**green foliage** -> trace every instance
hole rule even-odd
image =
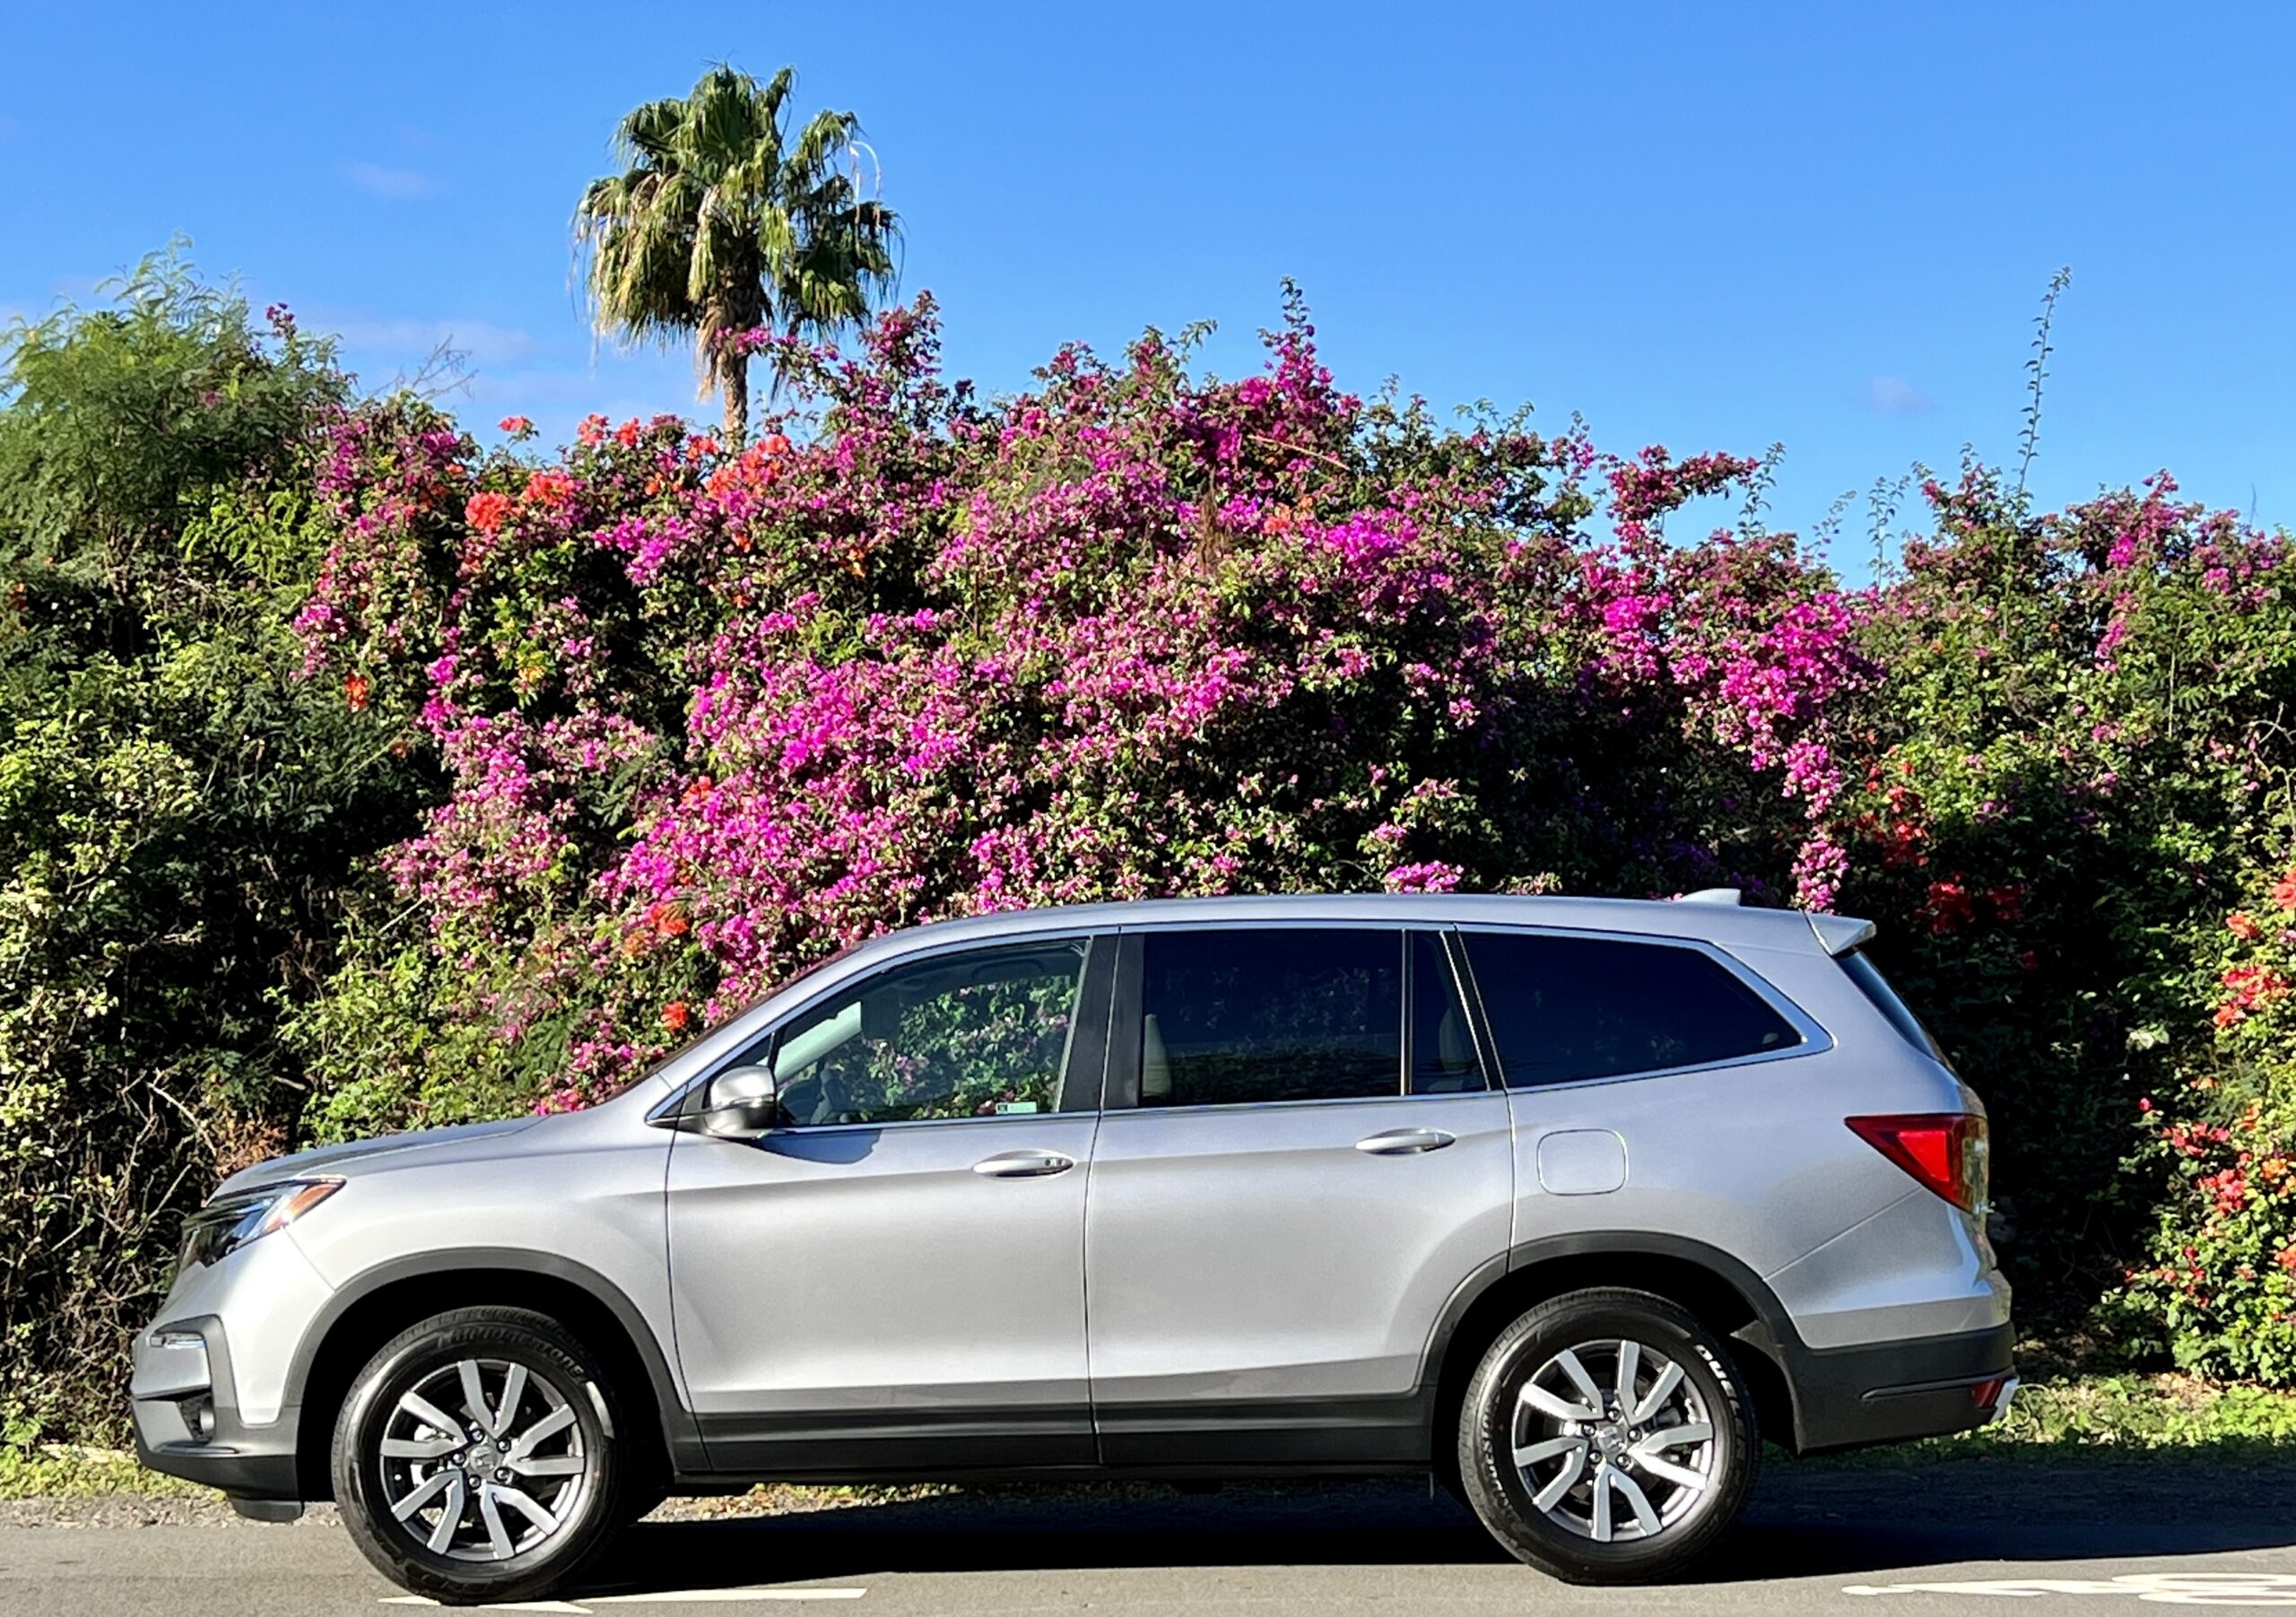
[[[1867,627],[1867,646],[1889,672],[1862,719],[1868,745],[1841,908],[1885,920],[1875,955],[1945,1043],[1995,1115],[1995,1182],[2006,1227],[2002,1243],[2029,1324],[2076,1317],[2129,1265],[2161,1200],[2159,1161],[2128,1173],[2143,1100],[2213,1068],[2209,1016],[2224,915],[2242,896],[2242,872],[2289,836],[2281,713],[2296,692],[2296,604],[2282,578],[2286,543],[2244,529],[2231,515],[2177,502],[2166,476],[2061,515],[2039,516],[1989,474],[1973,471],[1954,489],[1930,485],[1940,537],[1914,544]],[[2156,1314],[2148,1333],[2156,1350],[2185,1328]]]
[[[1117,366],[1067,350],[1031,394],[986,405],[937,374],[930,305],[884,317],[856,360],[786,344],[775,355],[801,409],[745,449],[657,422],[589,422],[562,456],[487,450],[419,400],[352,401],[326,347],[159,259],[102,306],[16,327],[0,370],[0,1431],[18,1448],[56,1433],[116,1439],[120,1344],[164,1282],[177,1223],[221,1172],[300,1143],[583,1102],[827,950],[918,917],[1114,896],[1325,888],[1667,892],[1717,883],[1878,918],[1883,962],[1993,1108],[2004,1244],[2027,1320],[2107,1318],[2126,1352],[2213,1374],[2296,1382],[2296,761],[2283,725],[2296,691],[2296,613],[2285,543],[2174,499],[2167,479],[2049,516],[1982,469],[1927,491],[1936,528],[1874,589],[1852,593],[1760,516],[1761,463],[1725,455],[1618,461],[1507,416],[1441,430],[1421,406],[1340,394],[1292,307],[1265,376],[1220,383],[1151,333]],[[995,994],[948,1027],[955,1106],[1008,1099],[994,1071],[1048,1019]],[[2134,1384],[2062,1416],[2135,1434],[2283,1429],[2284,1403],[2225,1398],[2187,1418]],[[1686,500],[1746,490],[1744,529],[1675,544],[1658,527]],[[760,259],[758,319],[828,325],[845,306],[789,304]],[[696,136],[648,111],[647,151],[684,161]],[[1589,531],[1602,468],[1613,534]]]
[[[290,620],[317,554],[304,526],[308,454],[347,390],[323,343],[305,342],[282,313],[261,336],[235,295],[199,284],[172,258],[142,265],[99,310],[67,309],[13,332],[0,382],[0,1222],[12,1235],[0,1259],[0,1414],[13,1430],[117,1435],[123,1342],[165,1283],[177,1221],[226,1171],[280,1149],[300,1104],[299,1065],[281,1053],[273,1003],[309,994],[328,960],[336,892],[353,871],[405,826],[421,773],[330,689],[303,680]]]

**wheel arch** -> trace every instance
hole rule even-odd
[[[1624,1287],[1649,1291],[1686,1308],[1731,1345],[1753,1395],[1758,1426],[1770,1440],[1798,1447],[1798,1425],[1791,1382],[1784,1367],[1800,1340],[1777,1297],[1752,1270],[1721,1249],[1685,1238],[1637,1231],[1563,1234],[1518,1245],[1480,1268],[1454,1293],[1431,1336],[1422,1370],[1422,1386],[1431,1387],[1430,1448],[1437,1474],[1456,1483],[1456,1434],[1465,1390],[1483,1353],[1507,1325],[1534,1305],[1565,1292],[1592,1287]]]
[[[429,1255],[379,1266],[339,1290],[307,1334],[290,1366],[284,1404],[297,1412],[296,1466],[301,1499],[330,1499],[329,1452],[339,1409],[359,1371],[385,1341],[420,1319],[462,1306],[486,1305],[528,1308],[554,1318],[599,1357],[621,1395],[625,1419],[639,1465],[665,1485],[675,1474],[706,1469],[706,1453],[677,1387],[670,1361],[640,1310],[616,1284],[581,1264],[554,1255],[516,1250],[474,1249]]]

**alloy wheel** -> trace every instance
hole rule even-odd
[[[403,1531],[432,1553],[460,1560],[500,1561],[540,1549],[568,1529],[587,1504],[589,1465],[578,1413],[567,1393],[544,1373],[502,1359],[466,1358],[431,1370],[400,1395],[383,1424],[377,1452],[387,1509]]]
[[[1533,1507],[1563,1529],[1601,1543],[1648,1540],[1678,1527],[1701,1512],[1714,1491],[1717,1448],[1711,1413],[1679,1363],[1656,1349],[1629,1338],[1585,1342],[1552,1355],[1521,1387],[1511,1418],[1512,1462]]]

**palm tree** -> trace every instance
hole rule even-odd
[[[766,84],[722,63],[705,73],[689,96],[648,101],[622,119],[613,146],[626,171],[590,182],[574,215],[575,252],[600,332],[673,347],[693,334],[702,392],[722,391],[726,433],[736,443],[747,435],[749,402],[747,355],[732,339],[760,327],[804,336],[827,336],[862,321],[893,279],[898,222],[892,212],[861,193],[858,173],[843,166],[858,147],[859,122],[852,112],[820,111],[789,140],[784,120],[796,74],[786,65]]]

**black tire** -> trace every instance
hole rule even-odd
[[[474,1307],[445,1312],[415,1325],[383,1345],[358,1376],[336,1423],[330,1457],[335,1500],[352,1542],[385,1576],[405,1590],[448,1604],[516,1602],[538,1598],[578,1574],[624,1525],[629,1464],[612,1433],[627,1430],[614,1387],[588,1352],[550,1317],[520,1308]],[[497,1399],[516,1400],[500,1429],[468,1438],[476,1422],[452,1435],[461,1449],[438,1457],[404,1458],[409,1447],[434,1448],[446,1441],[436,1422],[410,1415],[401,1402],[411,1394],[459,1427],[470,1415],[468,1399],[424,1393],[461,1385],[457,1375],[464,1362],[476,1364],[491,1427]],[[416,1533],[445,1517],[450,1500],[460,1506],[443,1552]],[[557,1525],[546,1530],[501,1491],[506,1487],[541,1505]],[[429,1498],[403,1522],[391,1507],[427,1490]],[[544,1430],[537,1456],[518,1454],[517,1438]],[[553,1474],[536,1478],[513,1467],[548,1467]],[[402,1452],[394,1458],[381,1452],[387,1438]],[[481,1495],[493,1507],[490,1522]]]
[[[1760,1440],[1751,1394],[1725,1345],[1688,1311],[1657,1295],[1623,1288],[1573,1291],[1532,1308],[1501,1333],[1486,1352],[1465,1395],[1458,1441],[1459,1474],[1468,1505],[1503,1546],[1523,1561],[1565,1581],[1596,1584],[1647,1583],[1677,1577],[1713,1547],[1742,1514],[1759,1466]],[[1567,1350],[1605,1401],[1601,1422],[1563,1419],[1557,1409],[1557,1387],[1571,1409],[1595,1407],[1561,1366]],[[1639,1422],[1634,1411],[1660,1395],[1661,1361],[1681,1369],[1669,1395]],[[1622,1369],[1639,1389],[1621,1419],[1613,1412]],[[1561,1447],[1521,1468],[1516,1462],[1518,1438],[1527,1452]],[[1546,1410],[1525,1403],[1525,1388],[1535,1379]],[[1711,1438],[1668,1439],[1673,1430],[1692,1433],[1703,1425]]]

